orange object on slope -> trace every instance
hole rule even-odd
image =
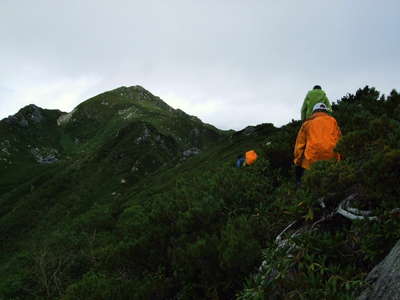
[[[258,157],[257,153],[254,150],[250,150],[245,153],[245,161],[246,165],[251,165],[256,161]]]
[[[334,152],[334,149],[338,141],[341,136],[341,132],[335,119],[326,113],[322,112],[316,112],[308,120],[304,122],[297,136],[294,152],[294,163],[306,169],[310,168],[311,164],[319,160],[340,159],[339,153]]]

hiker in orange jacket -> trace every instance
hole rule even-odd
[[[240,154],[237,159],[236,166],[239,168],[246,166],[252,165],[256,161],[258,157],[257,153],[253,150],[248,150],[250,151],[245,152],[245,154]]]
[[[301,128],[298,133],[294,151],[294,163],[296,166],[296,183],[299,185],[305,169],[309,169],[312,164],[316,161],[334,159],[339,160],[340,158],[339,154],[333,151],[341,135],[340,129],[335,119],[327,113],[328,107],[323,103],[318,103],[313,106],[312,116],[303,123]]]

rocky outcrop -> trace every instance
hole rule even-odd
[[[127,87],[123,86],[118,88],[111,91],[110,92],[121,97],[127,98],[138,102],[150,102],[156,106],[160,107],[160,108],[169,110],[170,112],[174,111],[172,107],[171,107],[158,97],[154,95],[142,87],[142,86],[137,85],[135,86]]]
[[[183,154],[184,159],[200,154],[201,150],[195,147],[188,149],[184,151],[183,151],[182,155]]]
[[[29,120],[35,123],[39,123],[43,120],[42,109],[38,107],[35,105],[32,104],[28,106],[29,108],[29,112],[27,118],[28,116]]]
[[[5,119],[5,122],[12,125],[17,125],[20,127],[24,128],[28,127],[31,123],[36,124],[34,123],[39,123],[43,120],[42,109],[33,104],[32,104],[25,107],[19,111],[16,115],[10,116],[9,117]]]
[[[57,154],[58,156],[58,151],[55,149],[50,149],[52,148],[46,149],[40,149],[37,147],[35,147],[31,149],[31,152],[37,162],[41,164],[49,164],[54,163],[58,161]]]
[[[69,113],[61,115],[57,120],[57,125],[60,126],[67,124],[71,119],[73,115],[76,111],[76,109],[75,109]]]
[[[400,299],[400,242],[399,240],[391,251],[382,262],[373,269],[367,276],[366,280],[369,285],[367,289],[363,291],[357,300],[370,300],[374,299],[387,300],[391,300]]]
[[[254,126],[248,126],[240,132],[243,133],[241,134],[248,136],[248,135],[252,135],[256,130],[256,127]]]

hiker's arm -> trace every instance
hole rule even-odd
[[[337,146],[337,144],[339,141],[341,137],[341,132],[340,128],[337,123],[336,121],[336,144]],[[342,158],[341,154],[336,152],[337,156],[337,160],[341,160]],[[336,145],[335,147],[336,149]]]
[[[337,140],[338,142],[341,137],[342,136],[340,128],[337,123],[336,121],[336,125],[337,131],[336,130],[337,134]]]
[[[304,121],[306,116],[307,108],[308,98],[308,94],[307,94],[303,102],[303,104],[301,110],[301,120]]]
[[[332,111],[332,107],[330,102],[327,96],[326,95],[325,93],[324,95],[323,102],[327,107],[329,110],[330,111]]]
[[[304,156],[304,153],[306,145],[306,136],[304,128],[304,126],[302,126],[297,136],[296,141],[294,152],[294,161],[295,165],[301,166],[302,160]]]

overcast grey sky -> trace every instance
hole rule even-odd
[[[332,101],[368,84],[387,94],[395,87],[399,91],[400,55],[400,0],[337,0],[333,1],[301,0],[149,0],[143,1],[129,0],[0,0],[0,118],[16,113],[21,107],[33,103],[44,108],[56,108],[69,112],[79,103],[99,93],[121,86],[141,85],[170,104],[222,129],[241,129],[248,125],[270,122],[280,126],[300,117],[299,111],[306,92],[316,84],[320,84]]]

